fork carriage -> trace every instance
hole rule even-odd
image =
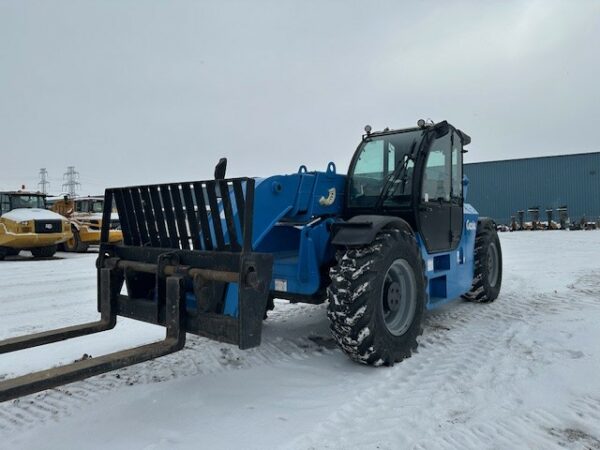
[[[0,341],[0,353],[6,353],[109,330],[116,325],[118,315],[166,327],[166,338],[162,341],[80,361],[0,382],[0,401],[5,401],[176,352],[184,346],[187,332],[238,345],[242,350],[260,345],[263,315],[266,309],[271,279],[273,256],[252,251],[253,204],[255,180],[250,178],[128,187],[106,190],[99,257],[97,261],[99,321]],[[124,241],[123,245],[107,244],[113,199],[120,217]],[[216,312],[217,305],[221,304],[225,295],[237,299],[235,314],[226,315]]]

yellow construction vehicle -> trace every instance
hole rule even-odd
[[[45,194],[38,192],[30,192],[23,190],[17,191],[0,191],[0,261],[7,256],[17,256],[21,250],[29,250],[36,257],[50,257],[55,254],[58,245],[72,238],[71,228],[69,222],[61,216],[45,209]]]
[[[62,244],[61,249],[68,252],[86,252],[90,245],[98,245],[100,242],[100,232],[102,224],[102,215],[104,204],[104,200],[102,196],[86,197],[78,197],[72,198],[65,196],[59,199],[52,200],[50,208],[53,211],[69,219],[71,225],[72,237]],[[111,220],[109,232],[109,242],[114,243],[119,243],[123,238],[117,213],[111,214]]]

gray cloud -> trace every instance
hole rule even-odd
[[[595,134],[600,124],[600,64],[597,57],[600,40],[600,1],[465,2],[450,4],[438,2],[157,2],[137,1],[59,2],[0,0],[0,187],[35,186],[40,166],[50,171],[53,193],[60,190],[61,176],[68,164],[80,170],[83,193],[96,193],[106,186],[208,178],[219,156],[229,156],[230,175],[264,176],[295,171],[301,163],[312,169],[324,169],[330,159],[344,172],[366,122],[377,128],[412,126],[418,118],[448,119],[474,137],[468,161],[600,150]]]

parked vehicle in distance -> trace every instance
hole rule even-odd
[[[70,223],[62,216],[46,209],[45,194],[38,192],[31,192],[23,190],[16,191],[0,191],[0,261],[7,256],[17,256],[21,250],[29,250],[36,257],[51,257],[56,253],[58,245],[63,243],[72,238]]]
[[[72,237],[66,241],[61,246],[61,250],[69,252],[76,252],[83,253],[87,251],[90,245],[100,245],[100,232],[102,225],[102,214],[104,206],[104,198],[100,196],[74,197],[76,198],[65,196],[60,198],[50,200],[49,209],[69,219],[71,225]],[[110,220],[109,239],[109,243],[117,243],[123,240],[122,234],[117,213],[113,213]]]

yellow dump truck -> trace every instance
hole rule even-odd
[[[104,205],[104,199],[100,196],[77,197],[73,198],[66,196],[59,199],[55,199],[51,203],[50,209],[55,212],[65,217],[69,220],[71,225],[72,237],[62,244],[62,250],[69,252],[86,252],[90,245],[98,245],[100,242],[100,232],[102,224],[102,216]],[[109,243],[115,243],[121,241],[123,238],[117,213],[111,214],[111,221],[109,235]]]
[[[50,257],[55,254],[58,245],[72,238],[71,228],[68,220],[56,213],[49,211],[45,208],[45,195],[39,192],[15,191],[0,191],[0,261],[7,256],[18,255],[21,250],[29,250],[36,257]]]

